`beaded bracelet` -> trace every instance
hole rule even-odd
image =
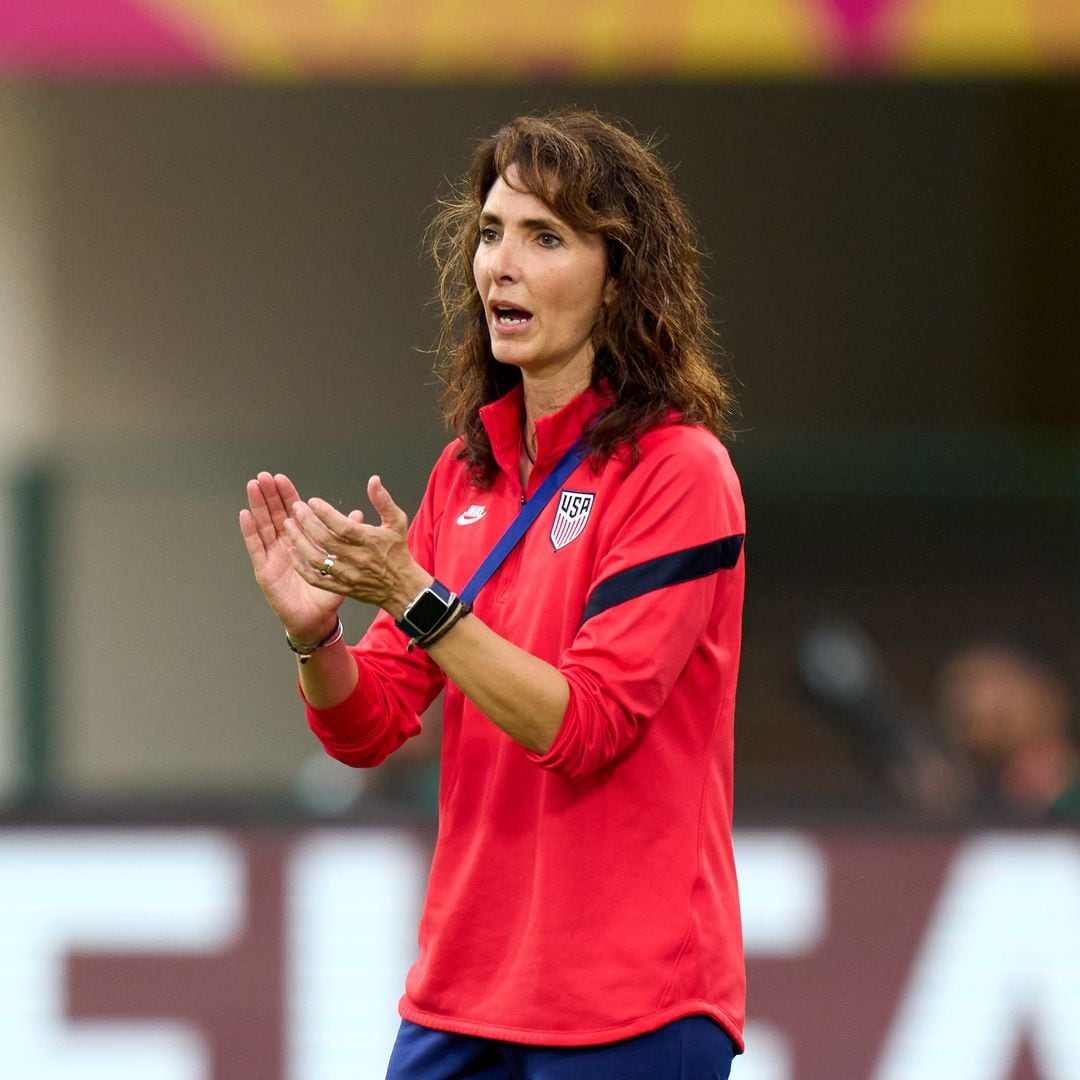
[[[343,626],[339,616],[334,628],[328,636],[316,644],[309,644],[299,643],[293,640],[286,629],[285,635],[288,646],[297,656],[301,664],[307,663],[312,655],[319,650],[334,644],[343,637]]]

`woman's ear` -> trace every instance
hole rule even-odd
[[[609,276],[605,282],[602,297],[602,305],[606,307],[613,301],[617,293],[617,283],[614,277]]]

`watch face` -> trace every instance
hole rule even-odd
[[[428,588],[412,602],[403,619],[421,636],[430,632],[435,628],[446,613],[448,608],[448,604]]]

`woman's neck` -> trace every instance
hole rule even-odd
[[[523,377],[523,399],[524,405],[523,428],[530,450],[535,454],[535,427],[537,419],[557,412],[587,388],[591,381],[591,370],[572,379],[531,380]]]
[[[591,370],[573,379],[532,380],[523,376],[522,448],[519,466],[523,486],[527,486],[527,481],[537,454],[536,422],[539,418],[552,414],[562,408],[588,387],[591,381]]]

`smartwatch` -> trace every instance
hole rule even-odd
[[[457,598],[446,586],[435,580],[412,600],[405,609],[401,618],[395,622],[397,627],[411,639],[423,638],[437,629],[451,611]]]

